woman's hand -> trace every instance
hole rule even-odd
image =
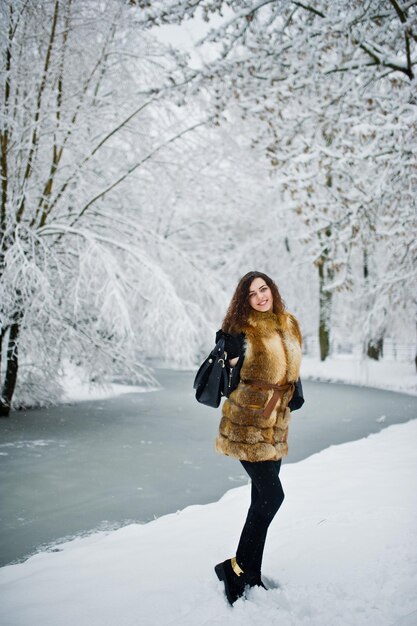
[[[220,329],[216,334],[216,344],[220,338],[224,338],[225,342],[225,350],[229,359],[233,360],[240,355],[240,346],[239,341],[237,337],[228,333],[226,333]]]

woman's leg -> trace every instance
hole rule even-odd
[[[260,576],[263,553],[268,528],[284,499],[284,494],[279,476],[281,461],[274,461],[252,462],[241,461],[244,468],[252,480],[251,503],[242,532],[237,550],[236,557],[237,563],[247,575]]]

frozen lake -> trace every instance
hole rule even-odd
[[[103,528],[115,528],[130,522],[146,522],[156,517],[179,510],[190,504],[203,504],[216,500],[228,489],[245,483],[247,479],[239,462],[216,454],[214,444],[220,412],[197,404],[192,389],[193,372],[157,370],[156,374],[163,387],[160,391],[130,394],[111,399],[25,412],[13,412],[10,418],[0,420],[0,462],[2,479],[0,486],[0,565],[23,559],[41,547],[51,546],[59,540]],[[290,429],[290,453],[285,462],[296,462],[328,446],[360,438],[387,426],[417,417],[417,398],[397,393],[345,385],[304,382],[306,405],[294,414]],[[281,476],[285,490],[285,463]]]

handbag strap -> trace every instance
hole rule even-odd
[[[227,357],[227,353],[225,350],[225,340],[224,338],[220,338],[213,350],[211,351],[210,355],[219,361],[223,361],[223,367],[225,366]]]

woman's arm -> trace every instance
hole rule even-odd
[[[295,389],[291,400],[288,405],[291,411],[293,411],[301,408],[304,403],[303,389],[300,377],[295,384]]]
[[[229,364],[233,367],[237,362],[241,352],[241,346],[239,341],[238,336],[230,334],[225,332],[220,329],[216,334],[216,344],[222,337],[225,341],[225,350],[229,359]]]

